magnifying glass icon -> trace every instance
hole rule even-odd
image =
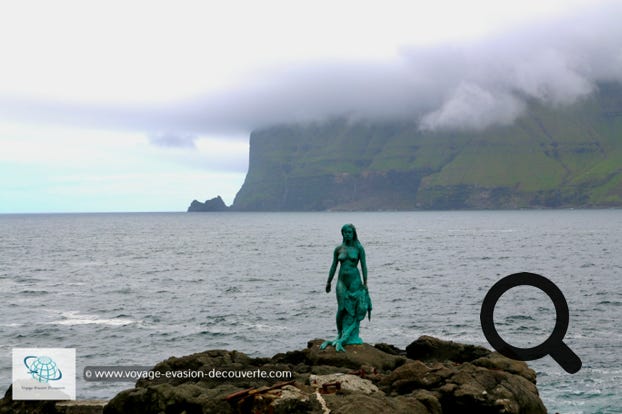
[[[516,360],[529,361],[541,358],[548,354],[567,372],[573,374],[579,371],[582,365],[582,361],[563,341],[569,325],[569,310],[566,300],[561,291],[553,282],[543,276],[532,273],[523,272],[507,276],[495,283],[487,293],[481,306],[480,318],[482,329],[487,340],[495,350],[505,356]],[[522,285],[534,286],[547,294],[554,304],[556,312],[556,322],[552,333],[549,338],[539,345],[531,348],[517,348],[504,341],[498,333],[494,324],[494,309],[501,295],[510,289]]]

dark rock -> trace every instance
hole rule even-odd
[[[104,406],[107,404],[108,400],[70,400],[66,401],[56,402],[56,410],[58,414],[102,414]]]
[[[493,370],[475,366],[469,363],[464,363],[458,367],[439,390],[442,394],[440,399],[443,409],[443,413],[458,413],[469,412],[523,414],[546,413],[546,409],[538,396],[538,392],[535,384],[520,376],[497,370]]]
[[[379,343],[374,345],[374,347],[388,354],[394,355],[405,356],[406,356],[406,351],[399,348],[393,345],[384,343]]]
[[[439,400],[440,394],[436,392],[432,392],[424,389],[419,389],[411,393],[412,398],[416,398],[418,401],[424,405],[430,414],[443,414],[443,410]]]
[[[419,338],[406,347],[406,356],[411,359],[418,359],[424,361],[440,361],[469,362],[481,357],[488,355],[491,351],[479,346],[456,343],[452,341],[446,341],[429,336],[424,335]]]
[[[12,386],[10,386],[4,396],[0,401],[0,414],[93,414],[102,414],[105,404],[108,402],[104,400],[84,400],[80,401],[68,400],[57,401],[53,400],[12,400]]]
[[[535,374],[524,362],[514,361],[480,347],[452,342],[425,336],[413,342],[407,349],[409,358],[402,356],[397,348],[384,344],[375,347],[367,344],[346,346],[346,353],[338,353],[331,347],[320,351],[321,338],[310,341],[306,349],[277,354],[271,358],[253,358],[236,351],[212,350],[181,357],[173,357],[157,364],[152,370],[163,375],[152,380],[140,379],[134,388],[120,392],[104,408],[104,414],[141,413],[191,414],[222,413],[326,413],[385,413],[446,414],[469,413],[498,414],[545,414],[546,409],[539,397],[535,382]],[[10,389],[0,403],[0,414],[15,413],[58,414],[53,402],[24,402],[10,401]],[[290,371],[291,378],[274,379],[260,378],[218,378],[211,374],[214,370],[231,372],[254,371]],[[166,377],[166,372],[202,372],[202,376]]]
[[[510,359],[503,356],[496,352],[492,352],[487,355],[472,361],[472,364],[478,366],[486,368],[500,370],[521,376],[535,384],[536,382],[536,375],[535,371],[529,368],[526,363]]]
[[[406,362],[406,358],[386,353],[368,344],[354,345],[349,345],[346,352],[336,352],[331,346],[321,351],[319,347],[323,341],[322,339],[316,339],[309,342],[307,350],[305,350],[307,361],[312,365],[325,365],[337,367],[348,368],[354,370],[359,369],[363,366],[371,367],[383,371],[392,370]]]
[[[333,394],[324,397],[331,414],[372,414],[387,413],[410,414],[430,414],[430,412],[424,404],[416,398],[411,396],[410,397],[392,398],[382,395],[369,395],[351,394],[347,395]]]
[[[153,370],[161,372],[190,369],[208,372],[216,367],[220,370],[291,370],[294,379],[286,383],[277,383],[259,379],[176,379],[140,380],[134,389],[121,392],[106,406],[105,414],[118,414],[130,412],[164,413],[322,413],[329,409],[331,413],[379,413],[452,414],[471,412],[497,414],[542,414],[546,412],[535,385],[535,373],[523,362],[510,360],[484,348],[423,336],[408,346],[406,359],[398,348],[385,344],[373,346],[367,344],[346,346],[346,353],[338,353],[331,347],[320,351],[321,338],[309,341],[307,349],[277,354],[271,358],[251,358],[239,352],[222,350],[208,351],[179,358],[171,358],[156,365]]]
[[[272,359],[273,361],[292,364],[300,364],[306,362],[307,359],[305,351],[288,351],[290,352],[276,354]]]
[[[221,212],[230,210],[225,204],[221,197],[217,195],[217,197],[206,201],[202,203],[194,199],[189,207],[188,206],[187,212]]]
[[[4,396],[0,402],[0,414],[16,414],[20,413],[37,414],[58,414],[55,407],[56,401],[42,401],[12,400],[12,386],[9,387]]]
[[[387,392],[393,391],[399,394],[406,394],[418,389],[431,389],[444,384],[444,381],[452,375],[453,369],[444,364],[437,363],[429,366],[418,360],[411,360],[405,364],[396,369],[380,381],[380,385],[384,387]]]

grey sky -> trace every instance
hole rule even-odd
[[[77,204],[80,211],[177,210],[180,200],[221,196],[230,203],[243,182],[248,160],[248,138],[250,131],[275,124],[321,120],[336,117],[356,119],[398,119],[416,122],[424,129],[481,129],[490,125],[511,123],[522,114],[531,99],[549,105],[566,105],[590,95],[603,82],[622,82],[622,2],[585,0],[457,1],[450,0],[365,2],[324,0],[292,2],[288,0],[209,2],[94,1],[63,0],[40,2],[27,0],[0,4],[0,49],[3,53],[0,81],[0,199],[10,201],[0,206],[0,211],[69,211]]]
[[[528,22],[499,30],[491,36],[430,46],[411,46],[403,44],[395,56],[388,59],[317,59],[269,66],[257,73],[248,73],[235,85],[206,92],[197,92],[194,97],[154,104],[89,104],[49,99],[0,96],[5,116],[16,119],[32,119],[43,122],[97,125],[113,128],[149,131],[153,135],[168,138],[151,140],[156,144],[183,145],[199,133],[243,132],[277,123],[319,120],[327,117],[398,118],[418,121],[423,128],[482,128],[495,123],[511,123],[522,113],[527,99],[535,99],[551,105],[569,104],[592,93],[599,82],[622,81],[622,25],[618,22],[622,12],[622,3],[608,2],[595,7],[580,7],[560,16]]]

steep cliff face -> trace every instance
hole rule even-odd
[[[283,211],[334,210],[389,210],[479,208],[568,207],[622,206],[622,86],[610,84],[601,86],[597,94],[574,105],[552,109],[533,103],[525,115],[511,126],[497,127],[477,132],[453,131],[422,131],[413,123],[333,120],[328,122],[302,125],[284,125],[253,132],[251,136],[249,170],[246,179],[233,204],[235,210]]]

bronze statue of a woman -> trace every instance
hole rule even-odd
[[[363,340],[359,336],[360,321],[364,319],[366,314],[370,319],[372,306],[367,287],[367,271],[365,253],[364,249],[358,239],[355,227],[351,224],[347,224],[342,227],[341,231],[343,238],[342,244],[335,248],[326,288],[328,294],[331,290],[331,283],[334,277],[338,262],[340,266],[336,290],[338,308],[336,316],[336,320],[338,335],[334,341],[325,341],[319,348],[323,349],[330,345],[334,346],[337,351],[345,352],[344,345],[357,344],[362,344]],[[362,273],[362,281],[358,266],[360,262]]]

